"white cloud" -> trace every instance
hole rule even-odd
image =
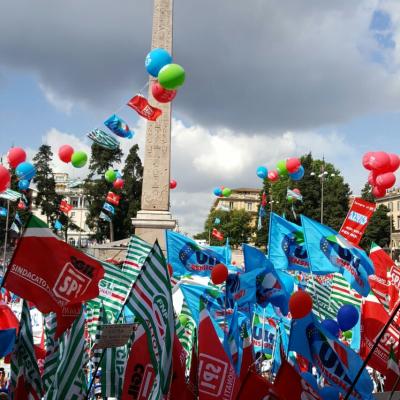
[[[43,93],[47,101],[58,110],[68,115],[71,113],[73,106],[73,101],[67,99],[61,96],[50,87],[42,83],[39,83],[39,87]]]

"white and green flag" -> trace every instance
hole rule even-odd
[[[138,276],[127,301],[127,307],[134,313],[136,318],[145,329],[152,363],[156,376],[155,382],[150,399],[160,399],[162,395],[166,395],[169,390],[171,380],[172,364],[172,352],[175,330],[174,313],[169,276],[165,259],[161,249],[157,242],[156,242],[149,254]]]
[[[129,278],[132,284],[136,279],[139,274],[144,263],[152,248],[150,244],[139,237],[135,235],[130,238],[127,251],[126,258],[123,264],[122,270]]]
[[[58,367],[60,352],[59,340],[55,339],[57,324],[57,319],[55,313],[51,313],[46,315],[44,321],[45,337],[45,341],[46,355],[44,365],[44,373],[42,377],[45,393],[49,389],[53,382]]]

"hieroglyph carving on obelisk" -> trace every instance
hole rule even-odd
[[[149,102],[162,110],[162,116],[155,122],[147,122],[145,149],[144,167],[141,206],[141,210],[169,211],[169,197],[171,141],[171,107],[170,103],[164,104],[158,103],[153,97],[151,93],[151,85],[155,78],[150,78],[149,97]],[[172,53],[172,36],[173,0],[154,0],[153,28],[152,33],[152,49],[157,48],[163,48]]]

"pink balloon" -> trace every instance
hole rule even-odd
[[[396,154],[390,153],[389,152],[390,163],[390,167],[389,172],[396,172],[400,165],[400,158]]]
[[[271,170],[273,171],[269,171],[268,175],[268,179],[272,182],[277,182],[279,179],[279,175],[277,171],[275,170]]]
[[[388,168],[390,168],[390,159],[389,155],[385,152],[376,152],[372,153],[369,160],[369,164],[372,168],[374,170],[378,172],[383,172],[388,171]]]
[[[11,177],[9,172],[4,166],[0,165],[0,193],[5,191],[8,187],[9,188],[11,181]]]
[[[122,189],[124,186],[124,180],[120,178],[117,178],[113,183],[113,187],[116,189]]]
[[[15,169],[21,163],[26,161],[26,153],[22,148],[18,147],[15,147],[10,149],[7,155],[7,159],[10,166],[10,167]]]
[[[299,189],[297,188],[293,189],[292,191],[300,195],[301,193]]]
[[[389,172],[378,175],[376,178],[376,185],[384,189],[388,189],[394,186],[394,185],[396,181],[396,177],[393,172]]]
[[[297,158],[288,158],[286,161],[286,168],[289,174],[290,173],[294,173],[298,171],[301,165],[301,163],[299,159]]]
[[[368,152],[364,154],[362,161],[363,166],[368,170],[372,170],[373,169],[371,165],[370,164],[370,159],[373,153],[372,152]]]
[[[375,171],[370,171],[368,178],[368,182],[371,186],[375,186],[376,184],[376,176],[377,176]]]
[[[58,153],[60,160],[66,163],[69,163],[71,160],[72,154],[74,153],[74,149],[69,145],[64,145],[60,147]]]
[[[386,194],[386,189],[383,188],[378,186],[374,186],[372,190],[372,195],[376,198],[383,198]]]

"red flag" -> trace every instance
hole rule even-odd
[[[267,203],[267,196],[265,192],[263,192],[262,195],[261,205],[262,207],[266,207]]]
[[[361,320],[361,336],[360,357],[365,358],[376,341],[377,338],[389,317],[383,306],[378,302],[367,301],[362,305]],[[399,331],[395,326],[391,325],[386,332],[374,352],[368,364],[373,368],[386,375],[387,371],[387,364],[392,344],[394,347],[395,352],[397,352],[400,335]]]
[[[250,337],[246,337],[243,341],[243,351],[241,368],[240,373],[240,381],[243,383],[246,378],[248,372],[249,372],[250,368],[254,361],[253,354],[253,349],[251,339]]]
[[[221,241],[225,238],[224,237],[223,233],[219,231],[215,228],[213,228],[212,231],[212,236],[218,240]]]
[[[80,304],[98,296],[99,292],[98,284],[104,275],[104,269],[100,263],[61,240],[48,228],[46,224],[35,216],[31,216],[26,229],[13,255],[4,279],[4,286],[19,296],[34,303],[42,313],[54,312],[60,313],[63,307]]]
[[[322,400],[319,394],[313,389],[309,383],[305,381],[292,365],[285,359],[283,357],[282,362],[275,380],[273,388],[277,392],[280,397],[278,397],[285,400],[296,399]]]
[[[15,328],[17,333],[18,333],[19,327],[19,322],[17,318],[11,308],[6,304],[0,301],[0,330],[12,329]]]
[[[262,377],[252,368],[248,371],[244,380],[241,386],[240,391],[238,395],[237,400],[262,400],[266,399],[273,400],[281,400],[281,399],[274,390],[272,385],[269,381]]]
[[[57,314],[57,321],[56,328],[55,339],[59,338],[65,331],[71,327],[76,318],[80,315],[81,309],[81,304],[71,305],[72,306],[63,307]]]
[[[125,371],[124,383],[121,400],[148,400],[154,381],[156,375],[152,364],[147,343],[147,338],[143,327],[140,324],[135,333],[135,339],[133,343]]]
[[[118,206],[120,200],[120,196],[110,191],[107,195],[106,200],[109,203]]]
[[[162,110],[152,106],[148,103],[148,100],[144,97],[140,95],[136,95],[126,104],[132,108],[140,115],[146,119],[150,121],[156,121],[162,113]]]
[[[369,220],[375,211],[376,207],[376,203],[370,203],[360,198],[355,198],[346,218],[339,232],[343,236],[350,242],[356,245],[358,245],[365,231],[368,224]]]
[[[69,204],[68,203],[66,200],[62,200],[59,207],[60,211],[61,211],[67,214],[73,209],[73,206]]]
[[[200,317],[198,345],[199,359],[198,380],[199,396],[199,400],[214,400],[217,398],[222,398],[225,400],[231,400],[235,399],[239,388],[239,380],[219,339],[209,315],[206,309],[201,310]]]

